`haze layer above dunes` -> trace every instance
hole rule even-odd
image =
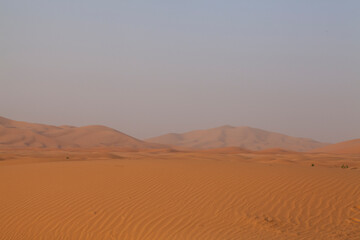
[[[240,127],[225,126],[204,130],[197,130],[181,134],[172,133],[148,139],[146,141],[154,143],[165,144],[176,146],[200,149],[220,148],[229,147],[239,147],[251,150],[262,150],[272,148],[280,148],[293,151],[307,151],[327,145],[326,143],[322,143],[308,138],[298,138],[254,128],[248,127]]]
[[[360,139],[353,139],[355,140],[351,140],[334,144],[329,145],[324,147],[318,148],[313,150],[312,152],[334,153],[337,154],[360,154]]]
[[[98,125],[81,127],[63,126],[55,126],[23,122],[11,120],[6,118],[0,117],[0,148],[22,148],[26,147],[41,148],[81,148],[104,147],[146,148],[155,148],[160,146],[156,144],[147,143],[110,128]]]

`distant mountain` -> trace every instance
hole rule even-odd
[[[351,140],[334,144],[329,145],[324,147],[315,149],[310,152],[314,152],[330,153],[347,154],[360,154],[360,139],[353,139],[355,140]]]
[[[134,138],[116,130],[100,125],[80,127],[64,126],[55,126],[23,122],[11,120],[0,116],[0,148],[24,148],[28,147],[37,148],[81,148],[104,147],[138,148],[153,148],[162,147],[157,144],[148,143]]]
[[[287,150],[302,152],[300,151],[308,151],[313,149],[322,147],[327,145],[326,143],[322,143],[308,138],[298,138],[254,128],[248,127],[241,127],[224,126],[205,130],[197,130],[181,134],[173,133],[168,134],[157,137],[146,139],[147,142],[184,147],[195,149],[208,149],[215,148],[238,147],[250,150],[262,150],[272,148],[281,148]]]

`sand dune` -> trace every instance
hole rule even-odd
[[[307,151],[327,145],[327,144],[318,142],[311,139],[290,137],[282,134],[266,131],[259,129],[247,127],[240,127],[225,126],[216,128],[204,130],[198,130],[180,134],[172,133],[153,138],[148,139],[145,141],[156,143],[177,146],[199,149],[219,148],[230,147],[239,147],[251,150],[261,150],[271,148],[281,148],[294,151]]]
[[[325,147],[314,153],[300,152],[322,144],[308,139],[294,138],[257,129],[225,127],[182,134],[171,134],[159,138],[177,146],[172,148],[154,143],[146,143],[104,126],[88,126],[84,127],[54,126],[14,121],[0,117],[0,239],[203,239],[272,239],[276,240],[299,239],[342,239],[353,240],[360,239],[360,166],[359,139]]]
[[[139,152],[134,153],[116,152],[83,152],[75,151],[13,152],[1,152],[0,171],[0,239],[208,239],[335,239],[359,239],[360,225],[360,177],[358,168],[353,170],[320,166],[322,162],[318,155],[305,154],[290,164],[286,160],[295,156],[247,154],[218,154],[166,152],[153,153]],[[305,161],[315,162],[315,168],[307,164],[301,164]]]
[[[15,121],[1,117],[0,118],[0,148],[25,148],[29,147],[36,148],[82,148],[105,147],[141,148],[150,148],[165,147],[155,144],[147,143],[134,138],[116,130],[103,126],[96,125],[94,126],[76,127],[68,126],[54,126],[42,124],[37,124]]]
[[[360,139],[356,139],[348,141],[347,141],[334,144],[312,150],[312,152],[322,152],[326,153],[349,154],[360,154]]]
[[[225,147],[223,148],[217,148],[201,150],[198,150],[198,152],[209,153],[222,153],[229,154],[246,153],[250,153],[254,152],[243,148],[237,147]]]
[[[268,148],[270,149],[266,149],[258,151],[257,153],[269,153],[278,154],[282,154],[297,153],[294,151],[287,150],[280,148]]]

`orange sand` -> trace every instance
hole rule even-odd
[[[123,152],[91,150],[83,151],[18,151],[0,151],[0,239],[260,239],[360,239],[360,155],[341,155],[285,153],[221,153],[160,151],[156,152]],[[349,164],[348,170],[339,168],[342,163]]]

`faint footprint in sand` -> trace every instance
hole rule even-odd
[[[282,225],[280,220],[267,215],[264,215],[260,216],[256,216],[252,217],[253,221],[253,224],[257,225],[262,228],[266,228],[266,229],[280,233],[283,232],[281,228],[281,224]]]
[[[360,205],[354,207],[353,206],[352,211],[356,213],[359,217],[351,217],[349,220],[352,222],[360,224]]]

